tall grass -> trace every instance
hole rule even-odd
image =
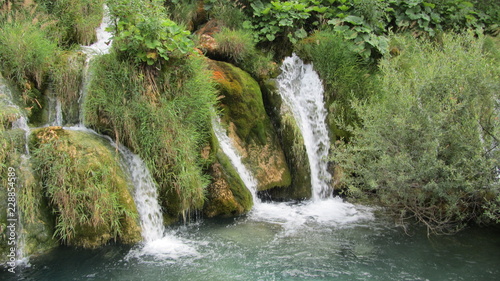
[[[214,89],[203,59],[194,55],[184,59],[172,60],[162,70],[153,70],[149,68],[139,68],[126,62],[120,62],[114,53],[98,58],[92,68],[95,78],[91,81],[85,106],[87,123],[99,131],[114,137],[119,143],[123,143],[144,159],[158,184],[161,202],[169,217],[175,219],[193,210],[202,208],[204,200],[204,191],[209,182],[204,172],[204,161],[201,157],[201,149],[210,141],[212,110],[215,101]]]
[[[118,156],[112,153],[111,148],[105,142],[85,133],[72,131],[65,131],[56,127],[50,127],[36,131],[32,137],[31,145],[33,161],[36,170],[41,179],[45,194],[49,200],[52,211],[56,218],[56,227],[54,235],[66,244],[90,247],[95,247],[105,243],[112,238],[116,239],[122,235],[123,228],[121,224],[129,218],[137,218],[135,206],[131,205],[132,199],[124,200],[127,189],[127,183],[126,178],[118,163]]]
[[[46,0],[39,0],[37,1],[46,12],[54,17],[60,35],[61,45],[69,47],[75,44],[84,45],[88,45],[95,41],[96,37],[95,30],[101,23],[103,16],[103,10],[104,0],[60,0],[56,1]]]

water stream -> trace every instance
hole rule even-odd
[[[281,68],[282,72],[278,77],[277,81],[280,94],[284,102],[291,110],[295,120],[302,134],[307,153],[311,171],[311,180],[313,200],[318,200],[329,197],[331,193],[329,188],[331,179],[331,175],[328,171],[328,163],[327,159],[330,146],[330,142],[326,120],[327,112],[324,105],[323,88],[322,83],[318,75],[310,64],[304,64],[302,60],[294,54],[284,60]]]

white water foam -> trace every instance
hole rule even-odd
[[[313,200],[318,200],[329,197],[331,193],[330,184],[332,178],[328,170],[328,163],[327,159],[330,146],[330,142],[326,120],[327,112],[324,105],[323,88],[322,83],[318,75],[310,64],[304,64],[302,60],[294,54],[284,60],[281,68],[282,72],[278,77],[277,81],[280,94],[284,102],[291,110],[295,120],[302,134],[307,153],[311,171],[311,181],[313,192]]]
[[[289,234],[315,223],[338,227],[362,221],[373,220],[373,214],[369,208],[344,202],[339,198],[329,198],[321,200],[309,201],[301,203],[284,203],[262,202],[257,197],[257,181],[241,161],[241,157],[234,146],[226,131],[220,124],[220,120],[213,120],[212,125],[220,146],[238,172],[245,185],[252,195],[254,200],[254,205],[249,215],[249,220],[277,224],[282,226],[285,234]]]

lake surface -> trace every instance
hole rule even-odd
[[[234,219],[205,219],[192,224],[169,227],[164,238],[145,245],[128,246],[120,245],[111,245],[95,250],[82,250],[60,247],[45,255],[31,258],[27,267],[18,268],[17,276],[7,272],[0,272],[0,280],[500,280],[500,229],[472,228],[452,236],[435,236],[427,238],[425,228],[413,227],[410,236],[388,219],[365,207],[342,203],[335,198],[320,202],[302,204],[262,203],[248,215]]]

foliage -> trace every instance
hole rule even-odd
[[[415,218],[428,226],[429,231],[441,233],[457,231],[466,223],[472,221],[479,222],[485,219],[498,220],[500,206],[497,199],[499,192],[498,171],[500,127],[498,116],[499,62],[491,60],[481,52],[483,39],[473,39],[471,35],[463,36],[443,34],[439,44],[402,36],[394,36],[392,44],[399,46],[401,53],[395,57],[385,57],[380,64],[382,96],[373,98],[370,103],[362,102],[355,103],[356,112],[363,120],[363,126],[354,130],[355,137],[350,144],[337,146],[334,150],[334,159],[348,175],[344,182],[351,192],[358,195],[363,192],[375,192],[383,203],[389,207],[403,219]]]
[[[135,218],[134,208],[129,207],[121,198],[127,189],[127,181],[117,161],[117,155],[113,156],[112,151],[103,141],[82,132],[65,131],[57,127],[49,127],[35,132],[32,138],[31,147],[34,166],[42,181],[45,196],[49,199],[52,210],[56,217],[56,229],[54,235],[67,244],[79,245],[85,243],[85,239],[94,240],[94,235],[117,239],[123,232],[122,221],[127,217]]]
[[[243,22],[248,19],[247,15],[243,12],[244,6],[240,1],[226,0],[204,0],[204,7],[207,11],[210,19],[215,19],[224,26],[231,29],[241,29],[243,26]]]
[[[36,2],[43,6],[47,13],[53,15],[57,22],[57,26],[61,34],[61,45],[66,46],[70,46],[74,44],[89,45],[96,39],[95,30],[101,23],[103,16],[103,8],[104,0],[80,0],[76,1],[72,0],[60,0],[56,1],[50,0],[37,0]]]
[[[195,23],[198,19],[198,18],[202,16],[205,11],[200,7],[200,0],[174,0],[165,2],[166,8],[171,20],[172,20],[178,24],[180,24],[189,28],[189,30],[193,30],[195,27]],[[200,14],[200,8],[202,12]]]
[[[168,216],[175,218],[202,207],[204,200],[204,190],[209,181],[203,172],[205,163],[201,156],[200,150],[210,138],[212,107],[215,102],[214,89],[202,58],[193,55],[184,59],[170,60],[168,66],[159,71],[148,68],[137,68],[131,63],[117,60],[116,54],[112,53],[97,59],[92,68],[95,78],[91,80],[85,105],[86,115],[86,123],[100,132],[114,137],[118,143],[124,144],[143,158],[158,184],[160,198]]]
[[[261,78],[268,77],[274,70],[275,66],[272,62],[272,54],[265,55],[263,52],[257,49],[253,40],[252,35],[248,30],[239,29],[235,30],[224,27],[219,31],[213,35],[216,45],[216,49],[217,55],[246,71],[256,78]]]
[[[13,80],[22,92],[22,97],[26,106],[35,110],[41,109],[41,90],[45,87],[50,70],[59,52],[57,44],[50,39],[46,29],[47,25],[35,17],[29,14],[18,13],[16,17],[9,22],[5,22],[3,26],[0,30],[0,66],[3,74],[8,78]]]
[[[113,46],[119,51],[122,58],[130,60],[136,63],[147,63],[149,66],[162,61],[168,61],[170,57],[188,54],[193,51],[193,43],[189,37],[189,32],[183,29],[174,22],[168,18],[161,1],[156,0],[152,1],[140,0],[142,1],[124,0],[107,2],[112,16],[117,23],[114,32],[114,42]]]
[[[426,34],[432,37],[438,33],[447,30],[460,31],[466,29],[474,29],[479,35],[486,24],[495,24],[488,21],[490,17],[476,9],[473,3],[462,0],[322,0],[311,0],[267,1],[255,0],[250,2],[252,18],[244,22],[244,27],[254,30],[256,42],[276,42],[276,44],[294,44],[315,31],[327,28],[332,28],[347,40],[356,43],[349,47],[365,58],[386,54],[388,50],[388,43],[387,34],[391,31],[412,31],[416,35]]]

